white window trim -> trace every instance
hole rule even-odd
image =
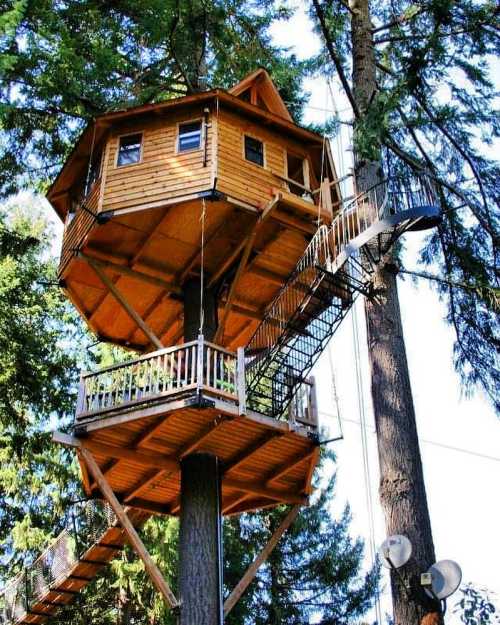
[[[267,157],[266,142],[262,138],[258,136],[253,134],[254,133],[243,132],[242,137],[242,157],[245,162],[250,165],[256,167],[260,169],[267,169],[267,160],[266,155]],[[262,143],[263,149],[263,163],[264,164],[260,165],[246,158],[245,143],[245,136],[256,140]]]
[[[137,130],[139,131],[130,132],[119,135],[116,138],[116,153],[114,161],[114,167],[119,169],[123,168],[130,167],[143,163],[144,139],[144,130]],[[141,140],[140,149],[139,160],[133,163],[129,163],[120,165],[119,166],[118,161],[120,150],[120,144],[122,137],[133,136],[134,135],[141,135]]]
[[[175,149],[175,154],[181,154],[179,155],[187,154],[203,150],[204,143],[206,140],[206,130],[203,118],[201,117],[185,120],[177,122],[176,126]],[[180,127],[195,122],[200,122],[200,143],[199,147],[186,150],[180,150]]]

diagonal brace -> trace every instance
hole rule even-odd
[[[128,537],[132,546],[143,562],[146,570],[153,583],[171,609],[175,609],[179,607],[179,603],[156,564],[151,557],[135,528],[129,519],[126,513],[103,474],[98,464],[89,450],[84,446],[80,440],[70,436],[54,433],[53,438],[54,440],[70,446],[76,447],[87,465],[89,471],[99,486],[100,490],[107,500]]]
[[[266,545],[261,552],[250,565],[240,581],[233,590],[224,603],[224,617],[226,617],[236,604],[254,578],[261,565],[266,561],[284,533],[294,521],[300,511],[301,505],[295,505],[288,513],[279,526],[275,531]]]

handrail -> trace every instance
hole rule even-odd
[[[201,335],[198,340],[152,352],[132,360],[107,367],[82,375],[80,383],[79,398],[76,415],[77,419],[124,408],[159,400],[163,397],[182,393],[190,390],[216,392],[226,397],[239,401],[239,395],[237,355],[213,343],[205,341]]]
[[[197,344],[196,340],[179,345],[171,346],[150,352],[129,360],[100,368],[96,371],[86,371],[81,373],[82,378],[88,377],[96,374],[97,373],[102,373],[126,366],[130,366],[153,357],[177,351],[177,350]]]
[[[79,560],[101,537],[107,530],[116,524],[116,518],[108,505],[94,500],[89,500],[81,506],[75,506],[68,518],[66,526],[44,551],[29,565],[7,583],[2,592],[3,604],[0,614],[0,623],[14,623],[21,622],[32,606],[68,575]]]

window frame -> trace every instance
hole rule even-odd
[[[144,138],[144,130],[129,132],[117,136],[117,145],[115,159],[115,168],[121,168],[128,167],[140,164],[143,162]],[[120,152],[120,148],[121,140],[126,137],[134,136],[135,135],[140,135],[141,138],[139,154],[139,159],[132,163],[128,163],[120,164],[118,163]]]
[[[175,154],[184,154],[199,151],[203,149],[204,142],[206,141],[206,133],[204,121],[203,117],[198,117],[177,122],[176,134],[175,147]],[[184,150],[180,150],[180,130],[181,126],[191,124],[200,123],[200,139],[199,146],[195,148],[191,148]]]
[[[266,154],[266,144],[264,140],[257,136],[251,133],[243,132],[243,138],[242,147],[243,159],[245,162],[250,164],[261,169],[267,169]],[[256,162],[247,158],[246,153],[246,139],[247,137],[256,141],[260,142],[262,145],[262,165]]]

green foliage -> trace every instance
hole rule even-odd
[[[498,311],[498,297],[492,296],[499,287],[500,269],[498,247],[500,237],[498,184],[500,167],[493,151],[487,147],[500,137],[498,106],[498,87],[493,80],[495,69],[493,60],[500,50],[499,7],[490,0],[430,0],[424,3],[415,3],[408,0],[396,0],[389,3],[371,3],[377,86],[366,111],[353,119],[355,149],[358,159],[379,160],[383,156],[386,175],[397,174],[411,176],[416,172],[427,171],[437,183],[444,215],[442,225],[428,238],[421,255],[421,262],[436,267],[443,281],[432,282],[448,306],[448,320],[456,332],[455,365],[467,390],[481,385],[497,408],[500,385]],[[348,82],[352,68],[351,49],[351,16],[345,3],[319,2],[327,27],[326,37],[332,45]],[[313,69],[332,74],[338,70],[326,50],[310,64]],[[318,22],[317,11],[311,10],[311,17]]]
[[[498,607],[493,602],[487,590],[474,587],[472,584],[468,584],[458,590],[462,596],[456,603],[453,612],[459,615],[461,622],[467,625],[486,625],[500,623],[500,617]]]
[[[347,508],[339,519],[332,518],[330,509],[334,491],[335,479],[330,474],[322,486],[316,481],[317,491],[311,506],[303,509],[293,524],[282,538],[268,560],[259,571],[255,580],[227,618],[228,625],[254,624],[259,625],[281,625],[313,622],[323,624],[335,623],[339,625],[356,622],[372,605],[378,582],[378,568],[373,569],[362,576],[360,569],[364,548],[360,540],[353,541],[348,534],[350,516]],[[247,567],[267,542],[287,511],[282,507],[252,515],[244,515],[230,519],[225,524],[226,567],[225,574],[226,591],[230,591],[237,583]],[[323,468],[328,475],[327,463],[323,462]]]
[[[0,574],[13,574],[25,560],[33,557],[61,527],[66,501],[77,491],[75,464],[68,452],[52,444],[49,428],[66,424],[75,402],[76,356],[73,347],[77,349],[80,339],[78,327],[71,324],[76,319],[54,282],[56,265],[49,255],[52,234],[35,200],[26,199],[3,207],[0,217],[0,503],[0,543],[3,555],[0,561]]]
[[[298,83],[304,67],[294,56],[272,45],[268,29],[272,21],[286,19],[289,13],[270,0],[255,3],[249,0],[219,0],[211,2],[200,0],[148,0],[99,3],[92,0],[69,0],[65,2],[0,0],[0,93],[0,194],[7,195],[24,186],[33,187],[45,183],[56,174],[85,123],[97,114],[137,104],[160,101],[213,86],[229,87],[260,65],[269,70],[294,114],[299,114],[301,110]]]

